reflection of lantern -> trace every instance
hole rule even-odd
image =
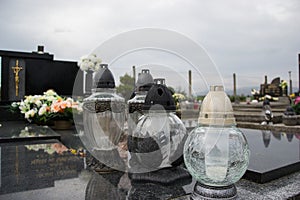
[[[137,180],[139,181],[131,180],[131,187],[127,194],[126,199],[127,200],[147,199],[151,200],[156,199],[154,200],[163,199],[171,199],[182,196],[186,195],[186,190],[185,192],[184,186],[191,184],[192,180],[189,174],[185,169],[181,168],[177,168],[176,167],[177,171],[173,171],[165,169],[165,173],[160,173],[155,181],[149,180],[149,172],[145,181]],[[173,178],[177,176],[179,180],[177,181]],[[165,182],[159,182],[163,180]],[[169,180],[171,182],[168,182],[168,178]]]
[[[117,184],[120,184],[120,179],[125,175],[121,172],[118,172],[114,173],[107,173],[103,174],[93,173],[86,187],[85,196],[85,200],[95,200],[99,199],[104,200],[114,200],[125,199],[126,197],[125,191],[119,188]]]
[[[177,161],[182,155],[184,141],[183,141],[186,134],[186,130],[180,119],[174,114],[175,110],[175,104],[170,91],[164,84],[154,84],[149,91],[145,99],[145,102],[143,106],[144,115],[141,116],[135,130],[128,138],[128,147],[130,155],[129,163],[131,172],[148,172],[157,170],[163,168],[173,166],[175,161]]]
[[[247,142],[244,136],[240,130],[236,128],[236,124],[233,113],[231,103],[222,86],[213,86],[203,101],[199,117],[199,126],[192,131],[186,141],[184,148],[184,160],[188,170],[194,178],[198,181],[195,187],[193,198],[205,198],[228,198],[236,196],[236,189],[233,184],[239,180],[246,171],[249,161],[249,150]]]
[[[267,130],[262,130],[263,142],[265,147],[267,148],[269,146],[271,138],[271,131]]]
[[[106,165],[110,167],[119,169],[120,159],[117,149],[120,138],[123,131],[123,127],[125,119],[125,104],[124,99],[116,94],[114,78],[107,65],[100,65],[103,67],[95,74],[94,81],[94,87],[90,96],[84,99],[84,112],[83,116],[84,120],[84,134],[80,137],[86,147],[93,156]]]

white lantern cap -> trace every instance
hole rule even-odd
[[[211,86],[209,92],[205,97],[202,103],[199,116],[198,121],[201,125],[214,125],[218,126],[231,125],[236,125],[236,122],[234,116],[232,107],[231,102],[229,98],[225,92],[223,86]]]

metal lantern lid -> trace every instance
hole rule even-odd
[[[155,80],[154,78],[154,83],[158,84],[162,84],[165,85],[165,78],[156,78]]]
[[[209,92],[205,97],[202,103],[202,104],[199,116],[198,121],[201,125],[215,125],[219,126],[228,125],[236,125],[236,122],[234,116],[232,107],[231,102],[229,98],[224,91],[224,90],[223,86],[211,86]]]
[[[114,77],[112,73],[108,68],[108,64],[103,64],[99,65],[101,66],[100,70],[95,74],[94,79],[94,88],[115,88],[115,82]]]
[[[154,83],[154,81],[149,69],[142,69],[142,71],[143,72],[139,73],[137,82],[136,83],[136,87],[137,91],[149,91],[149,90]]]
[[[145,102],[143,106],[143,110],[156,109],[158,110],[161,109],[161,106],[166,110],[173,111],[177,110],[176,109],[175,103],[170,90],[163,84],[154,84],[150,89],[145,99]],[[157,104],[161,105],[156,107],[152,105],[156,105]]]

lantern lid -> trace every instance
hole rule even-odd
[[[199,123],[203,125],[214,125],[218,126],[229,125],[236,125],[236,122],[234,116],[232,107],[231,102],[229,98],[225,92],[223,86],[211,86],[209,92],[205,97],[202,103],[198,120]]]
[[[100,64],[101,69],[97,72],[96,73],[93,79],[94,84],[93,85],[94,88],[115,88],[115,84],[114,77],[112,73],[108,68],[108,64]]]
[[[145,97],[145,102],[143,106],[143,110],[157,109],[158,110],[162,108],[163,106],[164,110],[169,110],[175,111],[176,109],[175,103],[170,90],[163,84],[154,84],[150,89],[147,94],[146,99]],[[153,105],[158,105],[157,104],[162,106],[155,106]]]

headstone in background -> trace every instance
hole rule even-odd
[[[24,98],[25,95],[34,95],[41,94],[49,89],[53,89],[60,95],[71,96],[73,92],[73,85],[76,78],[83,83],[83,73],[79,69],[77,62],[67,61],[62,61],[54,60],[52,54],[46,53],[43,50],[40,45],[37,52],[27,53],[29,52],[20,52],[0,50],[1,61],[1,98],[0,103],[18,101]],[[81,96],[83,95],[83,84],[77,86],[75,91],[76,95]]]
[[[66,96],[72,96],[72,94],[79,96],[83,96],[83,72],[80,70],[75,61],[64,61],[54,60],[54,55],[44,52],[43,46],[39,46],[37,52],[21,52],[0,50],[1,64],[1,79],[0,117],[0,121],[16,120],[16,116],[11,114],[8,110],[9,105],[13,102],[22,100],[26,95],[41,95],[49,89],[55,90],[59,95]],[[75,79],[77,83],[75,89],[73,90]]]
[[[269,85],[267,82],[266,82],[260,86],[260,92],[261,96],[270,95],[274,97],[280,97],[284,95],[282,94],[287,94],[287,88],[283,91],[280,85],[280,77],[275,77]]]

